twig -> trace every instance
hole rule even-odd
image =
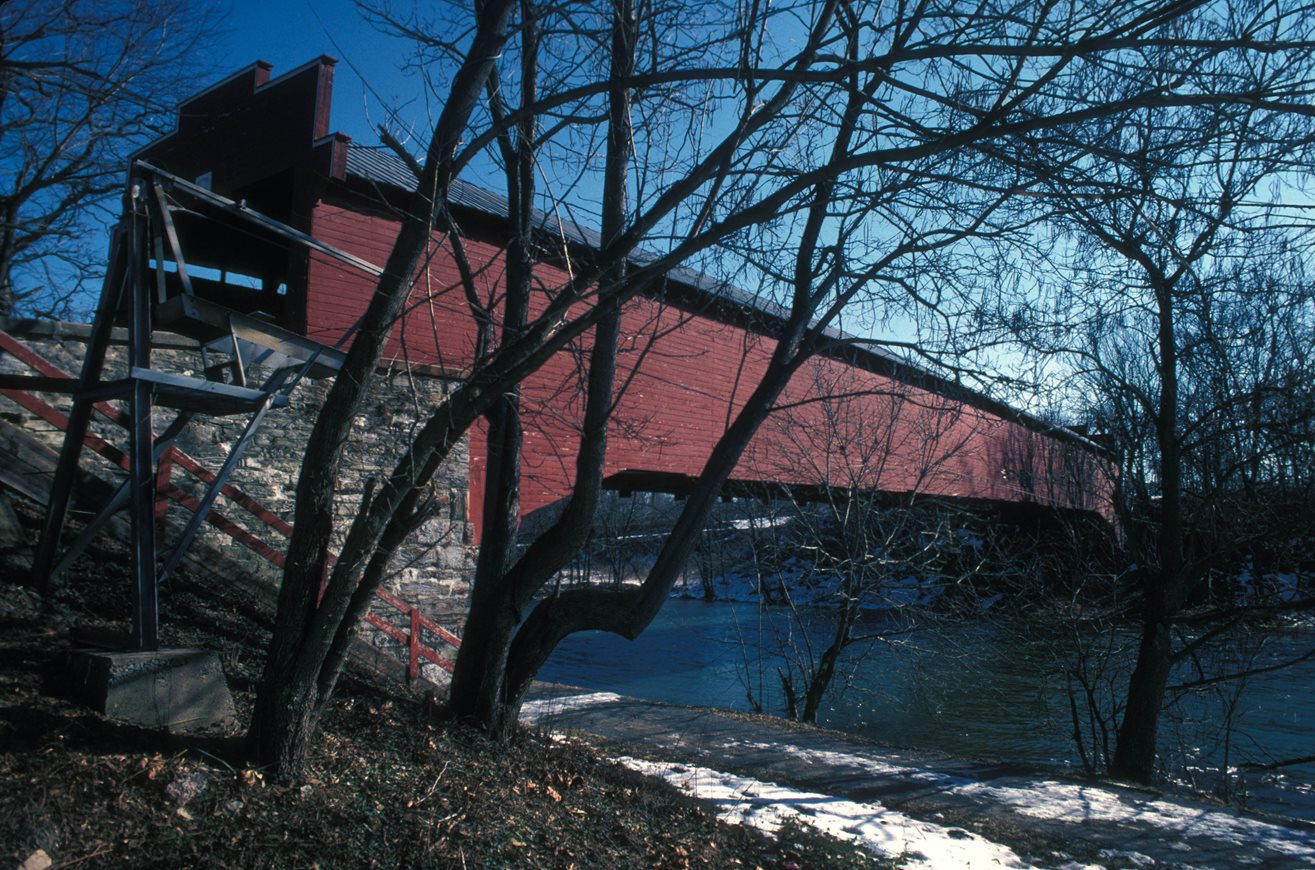
[[[1239,765],[1239,769],[1251,772],[1268,771],[1286,767],[1306,764],[1315,763],[1315,755],[1309,755],[1307,756],[1294,758],[1277,761],[1269,763],[1244,763]]]
[[[77,864],[81,863],[108,853],[112,850],[109,846],[105,846],[84,856],[66,862],[58,863],[52,865],[52,870],[59,870],[59,868],[71,867]]]
[[[231,773],[236,773],[236,768],[220,757],[204,749],[197,747],[193,747],[194,751],[220,764]]]
[[[445,762],[442,768],[432,784],[427,790],[424,795],[415,801],[413,805],[418,806],[426,800],[432,795],[449,766],[450,762]]]

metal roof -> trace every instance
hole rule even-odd
[[[415,190],[419,180],[407,163],[389,152],[380,149],[350,144],[348,148],[346,170],[348,175],[373,183],[390,186],[407,192]],[[788,317],[788,310],[776,303],[759,297],[733,285],[687,267],[675,267],[666,274],[668,279],[712,295],[740,307],[776,318]],[[504,220],[509,214],[509,203],[505,197],[456,178],[451,185],[449,199],[453,204]],[[561,219],[536,208],[531,212],[535,224],[548,233],[562,236],[572,244],[596,250],[602,246],[601,233],[573,221]],[[650,263],[661,255],[650,251],[638,250],[631,254],[631,262],[640,266]]]

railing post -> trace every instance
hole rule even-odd
[[[410,623],[410,631],[408,641],[409,662],[408,667],[408,681],[414,682],[419,674],[419,653],[421,626],[419,610],[413,607],[409,609]]]
[[[164,450],[159,460],[157,470],[155,514],[157,534],[163,536],[165,529],[165,522],[169,499],[167,491],[171,484],[173,464],[174,448],[170,446]]]

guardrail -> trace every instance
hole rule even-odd
[[[375,629],[407,647],[407,680],[418,678],[421,658],[449,672],[453,670],[452,660],[424,642],[426,632],[453,649],[460,646],[460,637],[425,617],[416,607],[380,589],[376,594],[376,600],[405,618],[406,628],[400,628],[372,607],[364,620]],[[161,522],[170,501],[194,513],[200,508],[199,500],[173,482],[176,468],[186,472],[205,484],[211,484],[216,477],[197,460],[176,446],[172,446],[161,456],[158,466],[156,516]],[[77,379],[7,332],[0,330],[0,350],[22,363],[46,381],[36,389],[54,392],[71,393]],[[212,507],[205,518],[206,522],[236,542],[279,568],[284,565],[284,552]],[[285,539],[292,536],[293,526],[233,484],[225,484],[220,491],[228,500]],[[67,431],[68,416],[28,390],[0,387],[0,393],[60,431]],[[90,430],[84,440],[87,448],[127,471],[128,459],[124,452]],[[96,402],[93,409],[101,418],[126,429],[129,423],[127,414],[107,402]]]

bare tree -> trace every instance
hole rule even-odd
[[[620,303],[661,278],[673,265],[742,227],[775,214],[792,194],[784,189],[713,224],[711,211],[700,216],[687,239],[631,271],[626,265],[638,242],[667,220],[704,184],[717,191],[730,174],[732,158],[791,105],[784,88],[765,107],[750,101],[735,129],[700,155],[611,241],[580,262],[564,286],[554,287],[532,321],[517,330],[515,317],[473,372],[426,423],[388,481],[353,522],[340,558],[329,573],[326,564],[336,472],[352,415],[367,391],[383,340],[406,299],[410,281],[435,229],[441,229],[459,265],[463,259],[461,238],[446,208],[446,190],[459,164],[456,149],[478,101],[492,82],[494,63],[509,40],[514,3],[482,6],[476,31],[448,88],[451,94],[438,121],[412,202],[404,209],[405,219],[384,283],[374,297],[345,366],[317,422],[299,486],[297,520],[301,525],[291,546],[281,594],[278,623],[252,729],[256,751],[289,775],[298,776],[321,709],[332,691],[351,632],[392,553],[408,533],[422,488],[439,463],[476,420],[499,405],[514,413],[514,402],[505,401],[518,382],[587,330],[614,317]],[[611,384],[605,362],[591,378],[589,429],[595,439],[602,437]],[[814,32],[800,55],[782,60],[786,68],[809,69],[823,44],[832,8],[824,7]],[[523,123],[527,110],[508,114],[466,150],[498,142],[510,125]],[[584,97],[603,95],[611,106],[626,97],[603,70],[598,84],[583,87]],[[462,649],[478,649],[481,622],[471,619]],[[511,481],[499,484],[490,501],[514,505]],[[496,553],[509,538],[491,526],[484,548]],[[319,577],[329,574],[322,604],[314,606]],[[581,451],[585,461],[597,463],[601,446]],[[544,569],[532,560],[518,562],[536,576]],[[674,75],[678,79],[707,77],[698,69]],[[614,152],[613,162],[624,174],[628,160]],[[523,39],[533,35],[522,20],[516,30]],[[713,79],[733,77],[736,70],[723,68]],[[477,299],[471,303],[477,320],[485,306]],[[608,188],[614,198],[625,190],[614,184]],[[587,303],[584,314],[574,315],[572,307]],[[514,437],[499,440],[514,449]],[[496,674],[497,659],[486,666]]]
[[[1110,769],[1117,776],[1146,781],[1154,774],[1159,717],[1170,675],[1203,641],[1174,642],[1186,608],[1201,601],[1206,581],[1223,556],[1215,545],[1241,532],[1236,524],[1223,536],[1204,536],[1205,528],[1220,519],[1229,494],[1245,490],[1244,479],[1270,467],[1270,449],[1244,437],[1269,432],[1288,446],[1309,428],[1309,406],[1290,389],[1295,373],[1289,365],[1275,367],[1296,318],[1309,328],[1307,285],[1274,274],[1263,297],[1252,297],[1258,283],[1245,275],[1286,262],[1274,240],[1285,228],[1267,199],[1269,185],[1306,160],[1315,133],[1305,111],[1274,112],[1261,101],[1139,111],[1114,124],[1098,122],[1040,137],[1026,137],[1003,157],[1012,164],[1050,159],[1042,174],[1058,233],[1054,251],[1066,268],[1041,307],[1006,309],[1003,320],[1037,352],[1067,354],[1081,384],[1102,398],[1104,429],[1121,435],[1123,524],[1138,570],[1142,639],[1126,697]],[[1202,88],[1225,76],[1240,90],[1264,91],[1279,82],[1305,79],[1311,58],[1302,51],[1250,65],[1226,50],[1189,71],[1172,71],[1175,49],[1155,45],[1145,55],[1146,76],[1134,85],[1119,75],[1099,74],[1088,83],[1091,92],[1105,95],[1157,81],[1167,86],[1195,79]],[[1253,41],[1290,35],[1306,23],[1270,18],[1265,8],[1231,10]],[[1224,359],[1260,337],[1266,362],[1252,363],[1246,374]]]
[[[347,641],[393,551],[409,531],[424,487],[440,462],[481,415],[500,415],[496,487],[491,490],[480,569],[452,695],[452,712],[496,734],[509,733],[529,683],[558,640],[578,630],[603,629],[633,637],[651,621],[669,592],[723,484],[775,402],[804,364],[831,341],[826,328],[860,298],[932,308],[918,268],[962,240],[994,229],[993,215],[1034,178],[1012,171],[966,185],[972,145],[1159,105],[1237,100],[1238,93],[1154,86],[1094,103],[1069,72],[1089,64],[1122,64],[1130,46],[1176,38],[1162,28],[1191,9],[1151,3],[1073,13],[1050,10],[1027,22],[1000,8],[919,5],[869,8],[826,0],[785,10],[743,9],[733,29],[710,21],[667,39],[664,25],[691,8],[612,5],[599,16],[605,27],[562,23],[575,7],[540,8],[497,0],[480,5],[469,34],[438,46],[452,67],[443,102],[394,251],[307,448],[272,648],[252,725],[257,753],[283,776],[300,775],[321,709],[333,690]],[[784,310],[769,363],[733,414],[643,585],[622,590],[586,587],[535,600],[546,581],[583,543],[596,502],[616,381],[616,357],[607,350],[620,305],[657,285],[673,266],[741,247],[757,235],[760,251],[789,249],[786,268],[761,273],[763,293],[779,292]],[[387,481],[353,520],[337,563],[328,566],[334,487],[350,422],[369,390],[376,361],[426,251],[441,246],[462,265],[462,236],[446,200],[455,174],[487,146],[503,151],[508,174],[523,185],[524,144],[543,179],[549,141],[598,142],[608,146],[583,150],[602,166],[598,244],[568,249],[569,276],[558,285],[534,288],[526,320],[475,298],[471,316],[489,321],[487,353],[425,423]],[[514,561],[508,557],[517,484],[515,387],[544,362],[592,329],[576,487],[556,528]],[[557,57],[550,41],[561,35],[574,47],[583,33],[594,33],[595,59],[549,93],[532,86],[538,58]],[[682,126],[653,127],[642,140],[635,133],[647,88],[704,82],[704,98],[674,101]],[[1232,33],[1184,45],[1183,65],[1234,41]],[[502,79],[517,81],[521,105],[511,109]],[[793,20],[780,34],[771,25],[779,13]],[[512,213],[529,206],[511,196]]]
[[[793,583],[781,580],[779,597],[793,616],[778,675],[790,718],[814,722],[850,648],[869,646],[884,636],[856,630],[865,607],[897,611],[945,590],[932,587],[931,576],[949,583],[964,579],[964,573],[948,563],[960,542],[946,521],[949,513],[921,504],[929,487],[981,434],[971,422],[972,411],[956,400],[893,381],[880,388],[848,371],[816,362],[808,367],[815,397],[796,404],[783,400],[765,425],[780,432],[786,446],[778,458],[784,479],[804,477],[809,485],[796,491],[818,496],[818,503],[792,498],[789,527],[775,535],[771,547],[776,565],[803,557],[805,574]],[[819,584],[832,592],[819,603],[825,607],[829,635],[818,649],[802,620],[797,597],[806,586]]]
[[[43,316],[66,316],[90,311],[90,284],[103,266],[103,229],[114,217],[128,154],[169,129],[174,101],[194,86],[194,71],[213,26],[205,5],[184,0],[8,0],[0,6],[0,222],[0,315],[20,310]]]

